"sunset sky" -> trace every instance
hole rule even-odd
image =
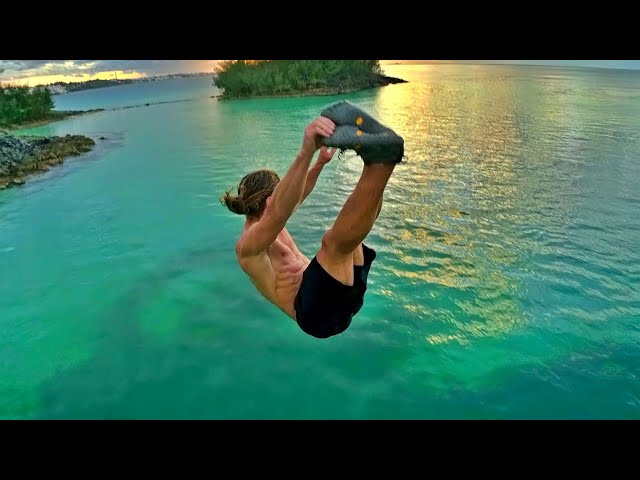
[[[211,72],[218,60],[0,60],[0,82],[32,85],[47,84],[59,81],[74,82],[95,79],[113,79],[117,73],[118,79],[136,78],[161,74]],[[486,63],[531,64],[547,65],[634,69],[640,69],[640,61],[636,60],[475,60],[471,61],[457,60],[381,60],[382,65],[399,62],[411,64],[420,63]]]

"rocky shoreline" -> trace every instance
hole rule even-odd
[[[49,170],[51,166],[63,164],[65,158],[82,154],[91,151],[96,142],[92,139],[82,135],[72,135],[48,137],[0,135],[0,190],[10,187],[24,184],[28,177],[39,172],[44,172]]]

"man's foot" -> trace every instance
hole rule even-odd
[[[404,140],[391,129],[383,125],[358,107],[344,100],[331,105],[323,110],[321,115],[327,117],[337,125],[333,135],[322,140],[325,146],[339,148],[343,150],[352,149],[362,158],[365,164],[378,163],[400,163],[404,154]]]
[[[335,103],[327,107],[321,112],[321,116],[324,116],[330,119],[337,125],[353,125],[369,133],[374,133],[383,131],[387,128],[381,124],[375,119],[358,107],[349,101],[344,100]]]

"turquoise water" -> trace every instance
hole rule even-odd
[[[111,108],[157,101],[188,100],[133,109],[106,111],[70,119],[24,133],[54,134],[79,133],[106,138],[85,158],[71,160],[19,188],[0,192],[0,418],[327,418],[350,419],[434,418],[640,418],[640,75],[630,72],[496,66],[387,67],[387,72],[409,79],[410,83],[343,96],[216,102],[208,78],[117,87],[54,97],[58,108]],[[283,174],[296,154],[304,127],[327,103],[348,97],[404,135],[409,162],[399,166],[390,181],[383,210],[367,242],[378,251],[364,307],[345,334],[325,341],[311,338],[256,293],[235,262],[233,247],[243,221],[220,206],[218,196],[251,169],[268,166]],[[289,230],[310,258],[359,177],[361,160],[348,155],[329,164],[310,198],[290,221]]]

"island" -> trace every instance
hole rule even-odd
[[[260,97],[322,95],[332,95],[351,92],[399,83],[406,83],[406,80],[385,76],[378,60],[231,60],[222,62],[217,66],[212,83],[223,91],[217,98],[221,100]]]
[[[0,189],[23,184],[28,176],[38,172],[46,171],[53,165],[60,165],[66,157],[79,155],[92,149],[95,144],[93,139],[80,135],[73,135],[46,137],[40,136],[16,136],[7,133],[8,131],[46,123],[84,112],[59,112],[51,111],[54,105],[49,91],[46,87],[0,86],[0,147]]]

